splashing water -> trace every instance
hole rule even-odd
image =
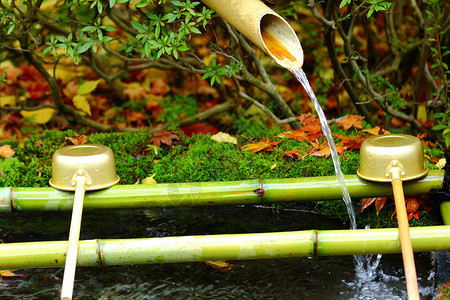
[[[402,282],[404,278],[385,274],[382,270],[378,268],[382,255],[378,254],[374,259],[374,255],[354,255],[355,271],[355,279],[351,282],[343,282],[348,286],[352,288],[356,293],[356,295],[344,295],[348,299],[356,300],[363,299],[404,299],[406,292],[402,292],[403,294],[395,295],[394,290],[391,286],[394,282]],[[337,179],[342,191],[342,196],[346,206],[350,221],[350,229],[357,229],[355,214],[349,193],[340,166],[339,158],[333,138],[324,113],[310,85],[305,73],[302,69],[296,69],[291,71],[303,86],[308,94],[318,114],[323,134],[327,139],[333,161]],[[432,295],[432,288],[427,290],[420,288],[421,295]]]
[[[302,69],[296,69],[291,71],[297,79],[303,86],[310,97],[313,104],[319,117],[322,131],[328,142],[330,148],[331,156],[333,160],[335,170],[337,179],[341,187],[343,199],[346,205],[350,221],[350,229],[356,229],[356,222],[355,213],[352,204],[351,200],[344,178],[342,171],[341,171],[339,158],[333,138],[324,113],[310,85],[305,73]]]

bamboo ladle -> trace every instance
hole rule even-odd
[[[422,143],[418,138],[408,135],[399,134],[397,135],[384,135],[371,137],[362,143],[360,151],[360,167],[357,172],[358,176],[369,181],[388,182],[392,184],[400,236],[400,240],[407,287],[408,299],[420,300],[413,251],[411,242],[403,189],[402,181],[417,179],[427,174],[428,170],[424,164],[424,157]]]
[[[118,182],[119,178],[116,174],[114,155],[111,149],[102,145],[75,145],[61,148],[54,153],[52,160],[52,178],[49,183],[53,187],[57,189],[69,191],[75,191],[72,214],[65,265],[61,295],[61,299],[66,300],[72,299],[78,251],[78,246],[83,206],[85,191],[103,189],[112,186]]]

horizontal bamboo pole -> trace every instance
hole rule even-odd
[[[135,264],[169,263],[192,262],[214,260],[234,260],[267,259],[293,257],[305,257],[384,253],[400,253],[401,249],[398,234],[398,228],[386,229],[330,230],[320,231],[316,230],[264,233],[191,236],[138,239],[117,239],[87,240],[79,242],[78,266],[101,266]],[[52,241],[48,242],[36,242],[0,244],[0,269],[9,269],[64,266],[67,247],[67,241]],[[418,252],[450,249],[450,226],[411,227],[411,239],[414,251]]]
[[[193,206],[232,205],[234,204],[247,205],[268,204],[286,202],[299,202],[325,200],[338,200],[342,198],[341,188],[335,176],[325,176],[323,177],[314,177],[254,180],[223,182],[176,183],[147,185],[117,185],[105,190],[87,192],[85,196],[84,209],[117,209],[155,207]],[[70,210],[73,205],[73,193],[49,188],[30,188],[0,188],[0,212],[21,211],[47,211]],[[345,180],[351,197],[356,198],[380,196],[392,196],[392,186],[388,183],[366,181],[355,175],[346,175]],[[441,185],[444,173],[440,171],[430,171],[428,175],[418,180],[404,182],[404,190],[407,195],[416,195],[427,194],[431,188]]]

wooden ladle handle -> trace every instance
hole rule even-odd
[[[61,300],[72,300],[76,266],[81,223],[83,206],[85,190],[88,180],[89,179],[83,176],[79,176],[79,178],[76,183],[75,193],[73,207],[68,244],[68,248],[66,256],[65,266],[62,285]]]
[[[392,184],[398,223],[404,268],[407,287],[407,291],[409,300],[420,300],[420,295],[419,295],[417,279],[413,252],[406,209],[403,189],[402,182],[401,178],[396,178],[391,181]]]

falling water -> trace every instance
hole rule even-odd
[[[319,117],[322,131],[326,138],[327,139],[333,161],[337,179],[341,187],[342,191],[342,196],[347,208],[347,210],[350,220],[350,229],[356,229],[356,221],[355,214],[347,187],[345,183],[343,174],[340,167],[340,163],[339,158],[333,138],[324,113],[310,85],[305,73],[302,69],[296,69],[291,71],[306,90],[312,101]]]
[[[352,299],[356,300],[363,299],[404,299],[405,295],[394,295],[394,291],[388,284],[388,282],[396,282],[405,279],[403,278],[384,274],[382,270],[378,268],[382,255],[378,254],[374,259],[374,255],[354,255],[355,269],[355,279],[351,282],[343,282],[348,286],[352,288],[356,293],[356,295],[346,295],[346,299]],[[347,208],[350,221],[350,229],[356,229],[356,221],[355,214],[347,187],[345,183],[343,174],[341,170],[339,158],[333,138],[324,113],[313,91],[305,74],[302,69],[296,69],[291,71],[303,86],[310,97],[313,103],[319,117],[322,130],[328,142],[330,149],[333,161],[337,179],[342,189],[342,196]],[[432,291],[421,289],[421,295],[432,294]]]

